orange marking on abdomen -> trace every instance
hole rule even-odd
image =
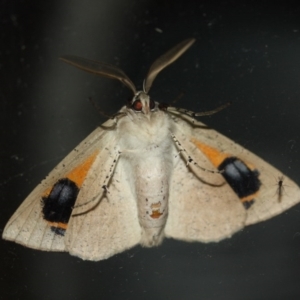
[[[160,212],[161,203],[159,200],[159,202],[151,204],[152,214],[149,216],[154,219],[158,219],[163,213]]]
[[[152,214],[149,216],[154,219],[158,219],[162,214],[162,212],[161,214],[159,210],[152,210]]]

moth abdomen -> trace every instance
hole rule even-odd
[[[159,245],[164,237],[164,229],[167,219],[168,213],[168,209],[170,168],[168,162],[161,157],[149,157],[151,151],[149,151],[148,158],[141,160],[134,170],[137,179],[135,186],[135,193],[137,201],[139,223],[142,231],[141,238],[141,245],[148,247]]]

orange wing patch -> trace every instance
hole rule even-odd
[[[205,154],[216,168],[218,168],[221,164],[228,156],[227,154],[220,152],[214,148],[211,147],[205,144],[203,144],[196,139],[192,137],[191,141],[195,146]]]
[[[96,151],[86,159],[83,163],[72,170],[71,172],[66,175],[66,179],[67,178],[76,183],[79,188],[81,187],[86,177],[88,172],[96,158],[99,153],[99,151]]]

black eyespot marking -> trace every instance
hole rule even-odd
[[[42,212],[45,220],[51,222],[67,224],[71,215],[72,209],[75,203],[79,190],[79,189],[75,183],[67,178],[63,178],[58,181],[53,187],[50,193],[47,197],[42,197]],[[61,227],[54,227],[54,226],[50,228],[54,232],[60,235],[64,235],[65,229]]]
[[[259,172],[256,170],[252,170],[242,161],[235,157],[228,157],[221,163],[218,169],[223,171],[222,174],[228,183],[234,191],[240,198],[244,198],[252,195],[256,193],[259,189],[261,185],[259,178]]]

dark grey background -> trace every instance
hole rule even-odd
[[[98,125],[105,120],[87,100],[90,96],[108,113],[115,113],[125,102],[132,93],[116,81],[94,77],[62,63],[57,58],[63,54],[74,54],[119,65],[140,88],[149,66],[157,57],[185,38],[195,37],[198,41],[185,55],[158,76],[150,93],[156,101],[171,102],[183,91],[185,96],[176,105],[197,111],[210,110],[229,100],[234,102],[233,106],[218,114],[201,120],[248,148],[274,165],[300,184],[300,121],[300,9],[298,1],[271,2],[237,1],[208,2],[204,1],[87,0],[61,1],[1,1],[0,55],[1,113],[1,187],[0,232],[4,227],[6,222],[26,196],[59,161]],[[215,244],[187,243],[166,239],[161,247],[146,250],[138,246],[102,262],[86,262],[65,253],[48,253],[25,248],[19,245],[1,240],[0,287],[0,299],[245,299],[300,299],[300,205],[277,217],[247,228],[230,239]],[[274,185],[279,174],[274,174]]]

